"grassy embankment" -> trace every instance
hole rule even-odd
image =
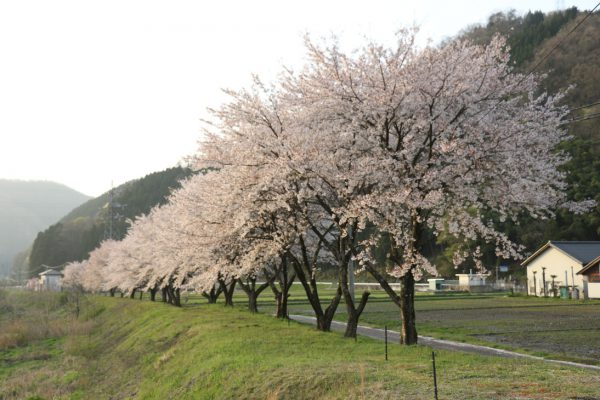
[[[240,308],[226,309],[221,305],[191,305],[180,309],[159,303],[118,298],[88,297],[82,301],[79,318],[75,318],[73,302],[60,295],[0,292],[0,383],[0,399],[98,398],[183,399],[266,399],[287,398],[310,399],[387,398],[428,399],[433,397],[429,348],[419,346],[408,348],[390,346],[389,362],[383,361],[383,344],[368,339],[346,340],[336,333],[323,334],[305,326],[279,321],[267,315],[253,315]],[[437,353],[440,399],[545,398],[549,399],[591,396],[600,392],[600,377],[596,372],[548,365],[541,362],[493,358],[441,351]]]

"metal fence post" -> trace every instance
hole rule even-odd
[[[437,379],[436,368],[435,357],[435,353],[436,352],[432,351],[432,361],[433,369],[434,389],[434,396],[435,400],[438,400],[438,394]]]
[[[385,325],[384,333],[385,351],[385,359],[387,362],[388,358],[388,336],[387,325]]]

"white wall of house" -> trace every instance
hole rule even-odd
[[[563,252],[552,247],[548,248],[527,264],[528,295],[534,295],[534,276],[533,272],[538,271],[535,275],[536,282],[535,287],[538,295],[543,295],[543,290],[542,267],[546,267],[545,274],[547,291],[550,296],[551,284],[552,280],[551,275],[556,275],[555,282],[556,287],[565,285],[565,270],[567,273],[567,281],[569,286],[573,285],[572,278],[574,273],[574,279],[575,285],[582,294],[583,286],[583,280],[581,275],[577,275],[577,272],[583,268],[582,264],[573,258]],[[570,268],[573,267],[573,274]]]
[[[588,283],[588,297],[591,298],[600,299],[600,283],[596,282],[592,283]]]
[[[61,276],[59,275],[42,275],[40,278],[41,290],[58,291],[60,290],[61,286]]]
[[[459,282],[459,286],[466,288],[473,286],[484,286],[486,283],[486,278],[490,275],[478,273],[473,274],[455,274],[458,278]]]

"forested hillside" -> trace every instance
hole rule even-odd
[[[28,254],[22,255],[15,265],[15,274],[22,276],[31,276],[39,272],[41,264],[53,266],[58,266],[70,261],[82,260],[106,237],[110,220],[111,208],[109,206],[111,193],[107,192],[100,196],[90,200],[74,209],[56,223],[44,231],[38,233]],[[150,174],[140,179],[128,182],[118,187],[113,190],[112,225],[112,238],[119,239],[124,236],[128,227],[128,220],[145,213],[158,204],[163,204],[172,189],[178,187],[178,182],[191,174],[191,169],[176,167]]]
[[[16,254],[30,245],[37,232],[46,228],[67,212],[90,198],[66,186],[58,183],[43,181],[24,181],[0,179],[0,277],[7,274]]]
[[[523,217],[519,225],[503,223],[501,228],[512,238],[525,246],[530,253],[548,240],[600,240],[600,120],[599,116],[600,100],[600,15],[597,11],[582,22],[588,13],[574,8],[561,11],[545,14],[538,11],[519,16],[515,12],[497,13],[491,16],[485,26],[471,26],[460,34],[456,39],[466,39],[479,44],[487,44],[495,34],[505,35],[510,49],[512,62],[516,71],[526,73],[533,71],[546,74],[542,82],[543,89],[552,95],[566,89],[566,94],[562,103],[572,111],[565,119],[565,128],[573,136],[573,140],[563,144],[562,149],[572,158],[564,167],[564,172],[568,174],[568,195],[571,200],[595,199],[598,204],[589,214],[577,215],[563,209],[558,210],[553,220],[537,220]],[[451,250],[437,260],[448,267],[442,271],[449,275],[453,273],[449,259]],[[495,262],[492,248],[488,248],[488,265]],[[441,240],[448,250],[452,248],[452,242],[445,242]]]

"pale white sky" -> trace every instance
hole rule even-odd
[[[304,53],[302,42],[304,33],[317,37],[338,35],[343,45],[354,48],[366,37],[387,43],[393,43],[395,32],[401,27],[420,25],[422,44],[429,38],[436,42],[473,23],[485,22],[491,13],[513,8],[522,13],[531,9],[547,11],[573,6],[588,10],[594,7],[596,0],[490,0],[484,1],[392,0],[212,1],[95,0],[0,0],[0,178],[57,181],[89,195],[97,196],[109,189],[113,180],[115,185],[174,165],[183,157],[194,152],[200,133],[200,119],[206,117],[206,108],[218,106],[224,99],[220,88],[239,88],[248,84],[252,73],[256,73],[265,80],[273,79],[283,65],[300,66]]]

